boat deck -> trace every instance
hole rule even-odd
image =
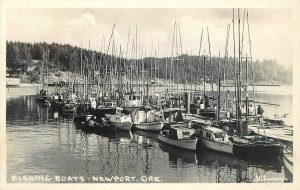
[[[204,117],[198,115],[192,114],[186,114],[186,119],[195,123],[204,124],[210,124],[211,122],[212,121],[208,120]]]
[[[288,142],[292,142],[293,140],[293,127],[289,126],[280,127],[264,128],[258,128],[258,126],[256,125],[249,125],[248,128],[250,130],[257,134],[273,138],[280,140],[286,141]]]

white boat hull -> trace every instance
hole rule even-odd
[[[115,123],[120,123],[131,122],[132,124],[132,120],[130,116],[131,115],[117,114],[113,114],[109,115],[111,114],[106,114],[106,117],[109,118],[110,122]]]
[[[229,142],[229,143],[224,142],[220,142],[207,139],[201,138],[199,138],[199,141],[202,146],[208,149],[214,150],[217,151],[226,153],[233,154],[233,144]]]
[[[182,139],[176,140],[168,138],[167,137],[162,135],[161,133],[159,136],[159,140],[170,145],[178,147],[185,149],[191,150],[195,151],[196,150],[197,140],[199,139],[195,138],[197,139]]]
[[[163,122],[144,122],[138,123],[140,122],[135,122],[134,125],[134,127],[141,130],[156,131],[160,131],[162,128],[164,124]]]

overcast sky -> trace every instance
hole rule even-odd
[[[132,43],[135,33],[135,27],[137,24],[137,29],[138,41],[144,54],[150,57],[152,48],[157,50],[159,41],[159,56],[171,56],[172,43],[174,24],[175,20],[179,20],[182,45],[182,51],[198,55],[202,26],[204,30],[202,46],[202,50],[208,51],[208,44],[206,26],[209,29],[212,55],[217,55],[219,50],[224,57],[227,25],[230,24],[231,29],[228,49],[230,55],[233,55],[232,20],[232,9],[11,9],[7,11],[7,40],[30,42],[54,42],[82,46],[88,49],[89,38],[91,42],[91,49],[100,50],[102,42],[102,36],[105,35],[105,45],[107,49],[109,39],[114,23],[115,25],[115,42],[117,47],[121,46],[123,51],[123,55],[125,55],[129,29],[131,30],[129,47]],[[253,59],[275,59],[281,64],[287,66],[292,65],[292,15],[290,10],[286,9],[248,9],[249,15],[249,20]],[[244,48],[249,55],[249,48],[247,32],[247,28],[245,24]],[[238,37],[237,22],[235,22],[235,31],[236,37]],[[244,9],[240,9],[241,23]],[[237,9],[235,11],[237,17]]]

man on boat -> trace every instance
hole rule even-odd
[[[260,106],[262,105],[258,105],[257,112],[258,115],[263,115],[264,111],[264,109]]]

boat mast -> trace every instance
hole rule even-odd
[[[201,54],[202,42],[203,32],[203,28],[202,26],[201,32],[201,36],[199,50],[199,63],[197,67],[197,84],[199,79],[198,78],[199,69],[199,65],[201,62]]]
[[[236,62],[235,45],[236,45],[235,42],[235,30],[234,23],[235,25],[234,19],[235,21],[235,17],[234,8],[233,10],[233,21],[232,19],[233,25],[233,37],[234,53],[234,67],[235,83],[235,110],[236,114],[235,112],[236,118],[236,129],[238,129],[239,125],[238,126],[239,122],[238,115],[239,114],[238,111],[238,95],[237,91],[238,87],[238,76],[236,70]]]
[[[170,74],[169,83],[170,89],[170,93],[173,93],[173,89],[174,91],[173,87],[174,87],[172,79],[172,77],[174,81],[174,76],[173,61],[174,45],[175,35],[176,25],[176,21],[175,19],[174,26],[173,34],[172,47],[171,57],[170,64]],[[173,107],[171,98],[170,101],[171,102],[170,105],[171,109]]]
[[[203,64],[204,64],[203,68],[204,67],[203,69],[204,71],[203,75],[205,76],[203,78],[204,82],[203,80],[204,85],[203,83],[204,89],[204,98],[206,95],[206,61],[205,52],[205,48],[204,51],[204,55],[203,53],[204,57]]]
[[[241,114],[242,114],[240,110],[241,106],[241,48],[240,31],[240,11],[238,8],[238,38],[239,50],[238,67],[238,105],[239,111],[238,118],[240,127],[241,135],[243,135],[243,130],[242,125]]]
[[[256,105],[255,100],[256,102],[255,97],[255,88],[254,73],[252,59],[252,50],[251,43],[250,30],[249,26],[248,13],[248,9],[247,11],[247,15],[246,13],[247,19],[247,25],[248,31],[249,43],[250,63],[251,67],[252,79],[253,95],[254,112],[256,115]]]
[[[228,24],[227,29],[226,41],[225,52],[224,64],[223,77],[224,84],[222,85],[224,85],[223,90],[225,94],[225,110],[228,111],[228,86],[227,77],[226,73],[227,75],[228,59],[228,45],[230,29],[230,24]]]
[[[220,82],[220,50],[219,52],[218,67],[218,95],[217,110],[217,120],[219,123],[220,119],[220,92],[221,88],[220,85],[221,87]]]
[[[211,96],[213,96],[213,76],[212,61],[211,51],[210,44],[210,40],[208,27],[207,26],[208,41],[209,49],[210,63],[211,77]]]

